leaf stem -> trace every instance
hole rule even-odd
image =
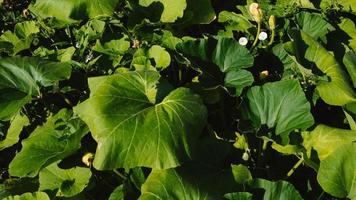
[[[271,35],[270,41],[267,46],[273,45],[272,44],[274,41],[275,35],[275,31],[273,28]]]
[[[255,39],[253,44],[252,47],[256,46],[257,43],[259,39],[259,35],[261,31],[261,22],[256,23],[258,24],[257,27],[257,31]]]
[[[121,178],[121,179],[126,180],[127,180],[127,177],[126,176],[115,169],[113,169],[113,172]]]
[[[291,168],[293,169],[289,169],[291,170],[287,173],[287,177],[293,176],[292,175],[299,166],[303,163],[304,159],[302,158]]]

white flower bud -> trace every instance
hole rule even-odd
[[[242,158],[244,161],[248,161],[249,159],[249,154],[246,152],[244,152],[242,156]]]
[[[241,37],[239,40],[239,44],[243,46],[246,46],[248,42],[248,39],[245,37]]]
[[[267,33],[265,32],[261,32],[259,35],[259,40],[263,41],[267,39],[268,37]]]

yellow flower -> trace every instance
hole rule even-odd
[[[82,158],[82,162],[89,167],[92,165],[94,158],[94,154],[90,153],[86,153]]]
[[[253,3],[249,6],[249,10],[252,16],[256,22],[260,23],[263,17],[263,13],[258,3]]]

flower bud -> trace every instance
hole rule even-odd
[[[246,46],[248,42],[248,39],[245,37],[241,37],[239,40],[239,44],[243,46]]]
[[[262,32],[260,33],[258,39],[259,37],[259,40],[263,41],[267,39],[268,38],[268,34],[266,32]]]
[[[249,8],[249,10],[252,16],[256,22],[260,23],[263,17],[263,13],[258,3],[252,3]]]
[[[273,15],[271,15],[269,19],[269,26],[271,30],[274,30],[276,26],[276,17]]]
[[[244,152],[242,156],[242,158],[244,161],[248,161],[249,159],[249,154],[246,152]]]

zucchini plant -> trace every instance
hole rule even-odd
[[[247,200],[356,199],[356,2],[349,0],[274,0],[250,0],[240,1],[218,0],[35,0],[0,0],[0,199],[10,200],[87,199],[132,200],[199,200],[208,199]]]

